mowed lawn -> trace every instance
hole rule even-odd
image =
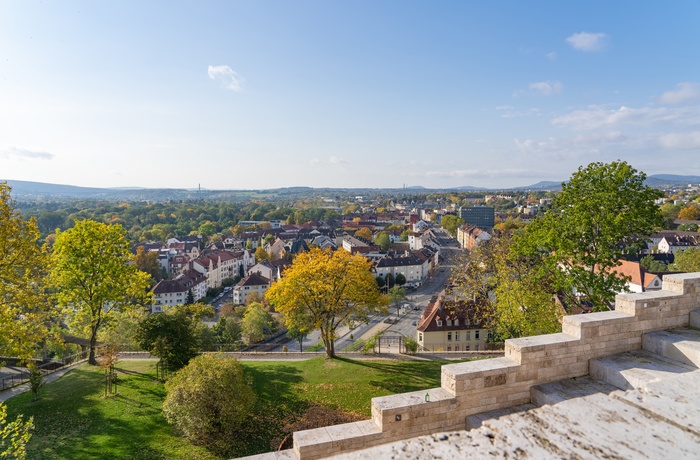
[[[104,397],[104,374],[99,368],[83,365],[43,388],[41,400],[32,402],[29,392],[6,401],[11,417],[19,413],[34,417],[35,429],[28,447],[28,459],[216,459],[220,458],[180,437],[166,422],[160,410],[166,389],[155,378],[154,361],[118,361],[119,380],[118,395]],[[249,427],[235,442],[235,456],[243,456],[272,450],[287,433],[290,425],[310,406],[318,405],[352,414],[360,418],[369,418],[371,397],[435,387],[440,385],[440,367],[445,361],[376,361],[316,358],[308,361],[242,362],[258,395],[255,413],[251,415]]]

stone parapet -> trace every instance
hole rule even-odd
[[[446,365],[442,367],[441,388],[381,397],[372,399],[372,416],[370,420],[294,433],[294,452],[302,460],[321,458],[340,453],[432,433],[466,429],[466,417],[485,412],[530,403],[530,389],[534,386],[589,374],[589,360],[641,348],[643,333],[689,325],[691,311],[700,307],[700,273],[665,276],[662,291],[617,295],[615,311],[563,317],[562,333],[507,340],[504,357]]]

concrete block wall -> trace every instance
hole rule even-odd
[[[340,453],[442,431],[452,431],[466,429],[466,416],[528,403],[532,386],[589,374],[588,363],[591,359],[641,348],[642,335],[647,332],[689,325],[690,311],[700,307],[700,273],[665,276],[662,291],[617,295],[615,311],[563,317],[562,333],[507,340],[504,357],[442,366],[441,387],[423,391],[372,398],[372,418],[365,421],[293,433],[294,450],[298,458],[303,460],[321,458]]]

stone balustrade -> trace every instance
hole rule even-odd
[[[300,460],[314,459],[432,433],[465,429],[467,416],[489,411],[506,408],[530,402],[530,387],[560,380],[588,375],[590,359],[642,348],[642,334],[650,331],[674,328],[689,325],[690,310],[700,308],[700,273],[666,275],[661,291],[617,295],[615,311],[563,317],[562,333],[506,340],[505,357],[446,365],[442,367],[441,388],[382,397],[372,398],[372,416],[370,420],[303,431],[294,433],[294,452]]]

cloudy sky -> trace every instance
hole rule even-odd
[[[88,186],[127,186],[226,189],[271,188],[289,186],[338,187],[465,186],[511,187],[567,178],[582,164],[623,159],[647,173],[700,174],[700,2],[602,1],[321,1],[121,1],[117,2],[0,0],[0,178]]]

